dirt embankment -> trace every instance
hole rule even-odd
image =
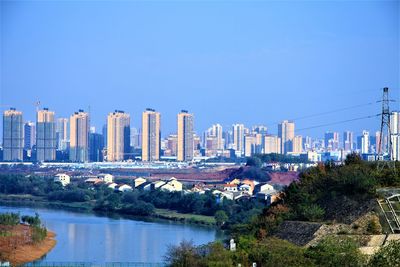
[[[2,231],[3,235],[0,238],[0,257],[2,261],[9,261],[12,266],[18,266],[39,259],[45,255],[54,248],[56,244],[55,235],[53,232],[48,231],[46,238],[42,241],[36,244],[32,242],[32,232],[29,226],[25,225],[17,225],[6,231]]]

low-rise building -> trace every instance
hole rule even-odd
[[[212,193],[214,195],[217,197],[217,202],[223,201],[223,199],[233,200],[234,198],[234,196],[233,192],[222,191],[218,190],[213,190]]]
[[[96,177],[91,177],[87,179],[85,179],[85,183],[89,183],[93,184],[95,183],[102,182],[102,180],[101,180]]]
[[[161,189],[167,189],[169,191],[182,191],[183,186],[184,185],[175,178],[173,177],[171,178],[170,178],[166,184],[161,187]]]
[[[150,186],[150,190],[154,190],[158,189],[162,186],[166,184],[166,182],[162,181],[154,181],[156,182],[152,182]]]
[[[271,204],[278,200],[279,194],[279,192],[275,190],[264,190],[266,191],[261,191],[256,194],[256,197],[259,199],[266,201],[269,206]]]
[[[70,176],[64,173],[59,174],[55,175],[54,180],[54,182],[58,182],[62,184],[62,186],[66,186],[66,185],[70,184]]]
[[[105,183],[112,183],[114,179],[114,176],[110,174],[106,174],[102,173],[100,174],[99,175],[98,173],[97,178],[101,180]]]
[[[133,191],[133,189],[130,185],[124,184],[122,184],[115,187],[115,189],[116,191],[123,192]]]
[[[223,187],[224,191],[233,192],[237,192],[238,190],[238,185],[236,184],[225,184]]]
[[[142,177],[137,177],[139,178],[134,179],[134,183],[135,187],[136,188],[143,184],[147,182],[147,181],[146,179]]]
[[[114,190],[117,186],[119,184],[114,183],[110,183],[108,186],[108,188],[110,188]]]
[[[260,183],[256,185],[255,186],[253,194],[257,194],[259,192],[270,190],[274,190],[274,187],[271,185],[267,183]]]
[[[256,182],[252,180],[246,179],[242,181],[241,181],[239,185],[239,191],[245,191],[249,193],[251,196],[253,193]]]
[[[241,184],[240,186],[239,184],[239,188],[238,186],[239,191],[248,193],[248,194],[252,195],[252,191],[253,191],[250,185],[248,184]]]

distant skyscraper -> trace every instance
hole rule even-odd
[[[103,160],[104,138],[102,134],[96,133],[89,133],[89,160],[92,162],[99,162],[103,161]]]
[[[199,136],[194,133],[193,136],[193,148],[194,156],[200,156],[201,142],[200,136]]]
[[[264,135],[264,154],[276,153],[279,154],[281,153],[281,141],[279,137],[277,136],[270,135],[266,135],[265,137]]]
[[[155,161],[159,160],[160,156],[160,144],[161,138],[160,127],[160,123],[161,117],[159,112],[157,112],[153,109],[146,109],[142,115],[142,161]]]
[[[392,145],[392,159],[395,160],[399,161],[400,159],[400,112],[395,111],[391,113],[390,120],[391,141]]]
[[[366,154],[369,153],[370,139],[369,132],[365,130],[362,132],[361,143],[361,152],[362,154]]]
[[[343,135],[343,147],[345,151],[352,151],[354,148],[354,141],[353,132],[349,131],[345,131]]]
[[[3,161],[23,161],[23,149],[24,145],[23,128],[23,123],[22,112],[18,111],[14,108],[10,108],[9,110],[4,111],[3,116]]]
[[[220,124],[213,124],[211,128],[211,135],[215,137],[216,139],[216,148],[217,150],[221,150],[224,149],[223,129]]]
[[[209,136],[207,137],[206,138],[205,144],[205,148],[208,152],[207,153],[208,156],[212,156],[216,155],[217,148],[218,144],[217,139],[215,136]]]
[[[225,149],[229,149],[233,147],[233,131],[231,130],[227,131],[224,131],[223,133],[223,137],[225,142],[224,147]]]
[[[131,127],[130,134],[130,143],[131,147],[136,148],[134,149],[141,148],[141,144],[140,141],[141,137],[140,136],[140,132],[137,128]]]
[[[24,148],[28,150],[31,150],[32,148],[36,143],[36,127],[34,122],[26,122],[24,125]]]
[[[256,143],[256,137],[255,135],[251,135],[249,134],[244,136],[244,156],[246,157],[250,157],[255,153]]]
[[[294,122],[288,121],[286,120],[284,121],[278,125],[278,136],[281,140],[281,150],[282,154],[285,154],[293,151],[293,141],[295,134],[295,126]]]
[[[67,150],[68,149],[69,137],[68,126],[69,122],[68,118],[58,118],[56,124],[56,135],[57,149],[63,151]]]
[[[253,131],[253,132],[265,135],[267,134],[267,127],[263,125],[255,125],[255,127],[254,125],[252,129]]]
[[[177,131],[178,129],[177,138],[177,161],[190,161],[193,159],[194,151],[194,140],[193,136],[194,134],[193,129],[194,131],[194,125],[193,114],[187,113],[189,112],[183,109],[177,116]]]
[[[259,154],[261,154],[263,152],[264,144],[264,134],[255,132],[255,133],[252,134],[255,136],[255,149],[254,153]]]
[[[169,156],[177,156],[177,147],[178,139],[177,135],[173,134],[174,135],[169,135],[167,138],[167,149],[166,154]]]
[[[130,115],[122,111],[116,110],[115,112],[109,113],[107,121],[107,161],[121,161],[127,158],[129,154],[130,148]]]
[[[339,149],[339,133],[337,132],[331,132],[329,131],[325,133],[325,137],[324,139],[325,145],[325,149],[328,151],[335,151]]]
[[[306,137],[303,137],[303,149],[304,151],[308,151],[312,150],[312,138],[308,136],[304,136]]]
[[[293,140],[293,153],[301,153],[302,151],[302,136],[300,135],[296,136],[295,136]]]
[[[37,129],[36,138],[36,160],[40,162],[47,161],[54,161],[56,157],[56,136],[55,127],[54,112],[50,111],[46,108],[37,112],[37,120],[36,131]]]
[[[244,143],[243,145],[244,140],[245,128],[243,124],[235,124],[232,126],[233,136],[233,148],[238,154],[242,154],[244,147]]]
[[[104,124],[102,128],[102,132],[104,141],[104,146],[107,147],[107,124]]]
[[[74,113],[70,118],[70,161],[75,162],[87,162],[89,154],[89,127],[90,123],[89,114],[80,109],[79,111]]]

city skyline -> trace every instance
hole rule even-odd
[[[243,128],[241,132],[248,130],[256,131],[253,127],[266,127],[265,133],[272,135],[279,135],[279,128],[281,123],[287,122],[296,124],[296,134],[298,133],[303,136],[308,136],[319,139],[325,139],[327,133],[340,133],[340,139],[342,139],[342,134],[349,131],[355,134],[361,134],[365,130],[372,132],[377,132],[380,128],[380,112],[367,118],[355,118],[356,121],[367,121],[375,118],[376,124],[371,128],[365,127],[361,127],[360,130],[354,130],[353,127],[342,126],[353,123],[350,118],[350,122],[338,118],[334,121],[328,122],[324,124],[318,124],[307,127],[299,127],[298,121],[291,119],[283,119],[279,121],[267,123],[246,124],[235,120],[230,124],[221,125],[218,121],[211,122],[205,129],[200,129],[194,127],[193,131],[200,135],[206,132],[215,131],[214,127],[221,127],[224,132],[230,131],[233,133],[235,132],[234,127],[239,126]],[[109,114],[114,112],[120,112],[129,114],[130,129],[142,130],[143,124],[143,113],[152,109],[146,108],[136,117],[132,116],[131,113],[116,109],[107,113],[105,116],[105,120],[104,124],[98,126],[92,123],[92,114],[83,109],[79,109],[79,112],[85,112],[89,116],[90,128],[89,130],[96,133],[102,133],[103,129],[107,124]],[[51,109],[55,128],[60,127],[61,121],[65,121],[66,125],[61,126],[66,129],[70,122],[69,122],[71,114],[77,113],[71,111],[68,116],[58,116],[57,111],[54,109]],[[3,109],[3,114],[5,111],[16,110],[23,113],[23,123],[36,123],[38,118],[38,113],[49,110],[48,106],[39,109],[36,105],[35,118],[34,120],[26,119],[26,114],[19,109],[13,106],[7,109]],[[161,138],[166,138],[172,134],[177,134],[177,129],[171,129],[173,126],[166,127],[172,130],[167,132],[160,126]],[[330,113],[331,111],[315,114],[311,114],[310,117],[315,117],[317,116],[324,117],[326,113]],[[317,134],[315,135],[306,134],[309,127],[314,130]],[[192,111],[191,114],[195,117],[197,123],[197,116]],[[396,109],[391,109],[391,112],[400,112]],[[183,110],[179,110],[175,115],[179,113]],[[163,113],[157,110],[157,113],[161,114]],[[245,144],[241,144],[243,150]],[[131,123],[134,121],[138,123],[135,124]],[[163,127],[165,127],[165,123],[163,123]],[[57,143],[55,147],[59,147]],[[69,130],[66,134],[69,135]]]
[[[216,122],[226,128],[237,122],[247,125],[264,124],[276,132],[275,123],[287,119],[295,121],[299,130],[345,117],[350,119],[380,113],[380,105],[374,103],[381,98],[381,87],[390,87],[392,99],[399,100],[399,46],[398,1],[338,2],[303,2],[296,4],[273,2],[241,3],[147,3],[121,2],[117,3],[97,2],[90,5],[79,2],[50,3],[45,1],[25,3],[2,1],[0,5],[2,26],[1,77],[0,103],[3,109],[12,106],[24,112],[26,120],[35,121],[36,100],[57,113],[57,117],[68,117],[72,110],[82,109],[90,111],[92,124],[99,130],[105,123],[105,118],[110,110],[120,109],[132,114],[131,125],[138,128],[141,123],[140,115],[146,107],[151,106],[163,114],[163,134],[175,132],[175,114],[181,109],[189,109],[196,117],[196,130],[203,131]],[[333,130],[341,132],[348,129],[357,132],[367,129],[377,130],[377,120],[371,119],[336,126]],[[353,106],[356,104],[365,106],[323,116],[296,121],[297,117]],[[304,130],[303,135],[322,136],[318,129]],[[399,109],[399,101],[392,106],[394,110]]]
[[[268,127],[261,125],[253,125],[250,129],[242,124],[233,124],[231,130],[224,130],[220,124],[214,124],[199,136],[194,129],[195,116],[187,110],[182,110],[177,115],[177,133],[161,139],[161,114],[153,109],[147,108],[142,114],[142,129],[131,128],[130,121],[130,114],[117,110],[108,114],[106,126],[102,128],[102,134],[96,133],[95,128],[91,126],[89,113],[82,110],[75,112],[70,116],[69,125],[70,140],[66,134],[68,130],[68,119],[55,118],[55,112],[45,108],[37,111],[37,119],[36,124],[23,121],[23,113],[13,108],[3,112],[3,124],[4,134],[2,151],[4,161],[36,161],[41,162],[64,161],[77,162],[100,161],[118,162],[126,160],[159,161],[163,155],[164,159],[175,159],[179,161],[191,161],[195,158],[208,157],[239,158],[248,157],[258,154],[277,153],[299,157],[306,156],[315,160],[320,160],[324,157],[342,159],[349,153],[354,151],[368,157],[372,157],[380,152],[380,140],[382,135],[383,153],[389,153],[387,148],[391,147],[390,154],[395,158],[399,159],[400,152],[399,139],[400,112],[392,111],[390,115],[390,123],[391,135],[382,134],[378,130],[374,134],[368,130],[363,130],[361,135],[357,135],[355,140],[353,132],[344,130],[341,143],[340,132],[326,130],[323,139],[300,135],[296,131],[296,127],[293,121],[284,120],[278,124],[278,135],[272,135],[268,131]],[[31,144],[36,139],[36,145]]]

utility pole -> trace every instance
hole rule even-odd
[[[388,159],[389,161],[394,160],[393,153],[392,141],[391,136],[392,138],[392,133],[390,123],[390,102],[394,102],[394,100],[390,100],[389,97],[389,89],[390,88],[387,87],[383,88],[383,94],[382,99],[383,100],[377,101],[382,103],[381,123],[379,141],[378,156],[378,160],[383,160],[383,136],[386,131],[387,135],[388,143],[387,151],[388,155]]]

